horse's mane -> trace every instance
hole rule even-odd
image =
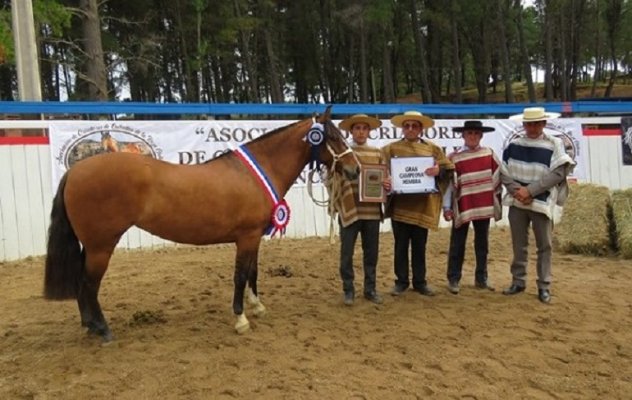
[[[261,136],[246,143],[247,144],[251,143],[255,143],[266,139],[280,132],[292,127],[301,122],[302,121],[296,121],[295,123],[277,128],[272,131],[268,132]],[[204,162],[204,164],[217,160],[228,155],[233,151],[227,150],[220,155]]]

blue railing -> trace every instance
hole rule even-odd
[[[323,104],[294,104],[290,103],[258,104],[194,103],[154,103],[132,102],[38,102],[0,101],[0,114],[103,114],[118,115],[122,114],[173,115],[187,114],[196,115],[293,115],[310,114],[324,111],[327,105]],[[572,114],[632,113],[632,101],[579,101],[573,102],[495,104],[421,104],[417,103],[399,104],[332,104],[332,113],[339,115],[361,113],[386,115],[399,113],[409,110],[415,110],[431,115],[503,115],[520,113],[527,106],[544,106],[548,111]]]

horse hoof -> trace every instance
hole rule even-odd
[[[256,305],[253,311],[253,315],[257,317],[261,317],[265,315],[266,313],[266,309],[264,305],[260,303],[258,303],[257,307]]]
[[[113,341],[114,339],[114,337],[110,331],[106,332],[101,335],[103,343],[103,344],[107,344]]]
[[[246,321],[245,324],[241,324],[237,323],[235,326],[236,332],[239,334],[243,334],[249,330],[250,326],[249,322]]]
[[[242,334],[248,331],[249,330],[250,324],[244,314],[240,314],[239,316],[238,314],[236,325],[235,323],[235,328],[238,334]]]
[[[100,336],[104,344],[105,343],[111,342],[114,338],[109,328],[97,327],[93,324],[88,322],[87,327],[88,325],[87,334],[90,335]]]

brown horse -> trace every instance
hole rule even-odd
[[[261,237],[269,226],[273,205],[258,179],[232,151],[202,165],[177,165],[129,153],[112,153],[96,155],[76,163],[63,177],[53,202],[46,259],[44,296],[49,299],[77,299],[82,325],[108,342],[113,337],[97,300],[100,285],[117,242],[131,226],[136,226],[162,238],[176,242],[198,245],[234,242],[237,248],[234,275],[233,310],[237,317],[235,328],[240,333],[249,330],[249,323],[244,313],[243,301],[247,283],[249,301],[254,307],[254,315],[262,314],[265,310],[257,295],[258,253]],[[331,121],[329,110],[317,119],[306,119],[278,129],[246,144],[245,148],[259,165],[280,198],[285,195],[309,160],[315,156],[328,167],[343,172],[351,178],[357,176],[359,168],[358,162],[340,132]],[[319,129],[325,138],[321,144],[312,147],[305,136],[314,134],[313,122],[320,123]]]

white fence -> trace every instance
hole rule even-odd
[[[51,203],[54,194],[51,188],[51,160],[49,145],[34,144],[0,145],[0,261],[6,261],[45,254],[46,239]],[[632,188],[632,166],[623,166],[621,137],[613,134],[608,136],[586,136],[586,149],[581,149],[586,163],[586,181],[603,185],[613,189]],[[292,211],[291,221],[287,231],[287,237],[327,236],[329,232],[329,217],[324,209],[313,204],[304,187],[292,187],[286,197]],[[119,243],[118,248],[130,248],[162,246],[167,242],[134,227],[125,234]],[[0,129],[15,128],[40,128],[46,126],[44,121],[0,121]],[[583,126],[595,124],[620,124],[620,117],[590,118],[579,119]],[[321,199],[325,197],[324,189],[317,187],[314,195]],[[390,224],[386,223],[381,226],[384,231],[390,230]]]

